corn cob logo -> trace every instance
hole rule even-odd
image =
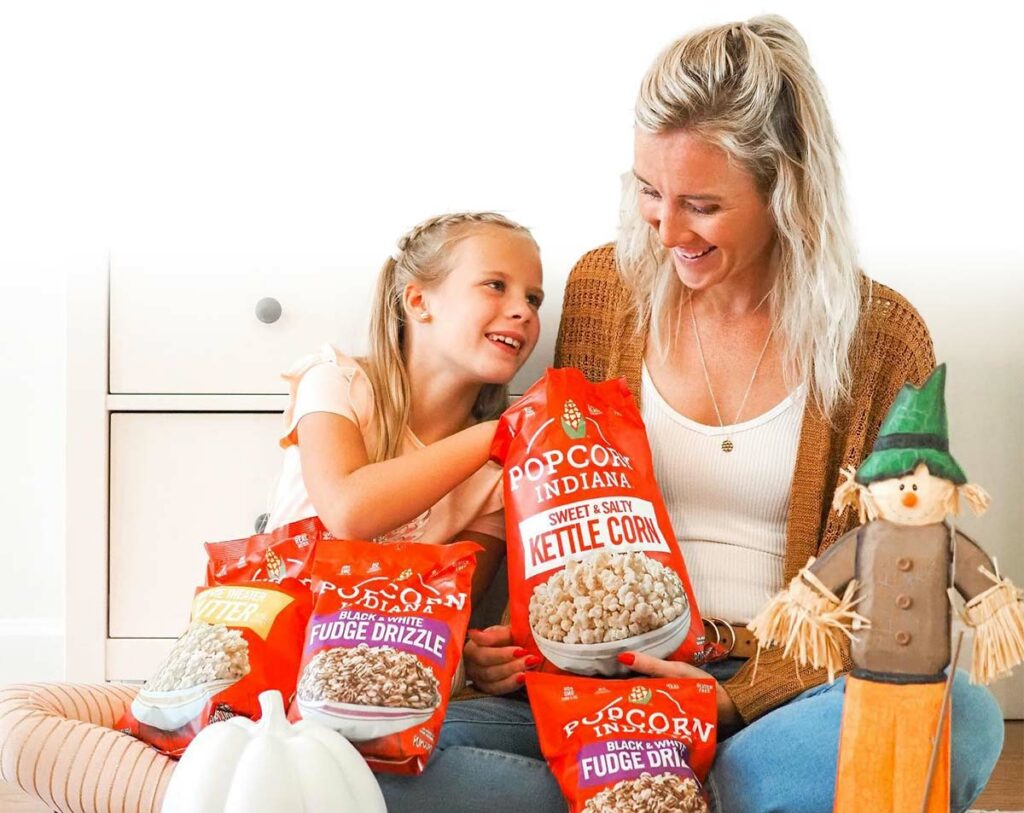
[[[586,426],[581,412],[575,403],[572,399],[567,399],[564,404],[561,422],[562,427],[568,437],[575,439],[580,439],[584,437],[586,433]]]
[[[653,698],[653,694],[650,689],[642,686],[634,686],[630,691],[628,698],[629,702],[639,705],[647,705]]]
[[[265,565],[268,578],[272,581],[279,582],[285,578],[286,572],[283,561],[272,549],[268,549],[265,555]]]
[[[414,571],[411,569],[404,569],[399,575],[395,581],[403,581],[412,577]]]

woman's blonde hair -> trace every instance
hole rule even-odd
[[[636,126],[654,134],[684,129],[720,147],[754,177],[772,213],[778,239],[775,254],[777,273],[770,299],[777,332],[784,337],[784,368],[799,381],[809,381],[813,399],[826,415],[849,393],[851,373],[850,351],[860,312],[859,272],[846,209],[839,160],[840,150],[820,83],[810,64],[806,44],[790,22],[776,15],[700,30],[673,43],[656,60],[643,79],[635,110]],[[641,315],[649,321],[655,349],[666,353],[668,330],[673,321],[683,288],[656,231],[641,218],[638,200],[640,185],[632,172],[625,175],[617,259],[621,273],[634,292]]]
[[[410,385],[404,350],[406,315],[403,299],[406,286],[413,281],[427,288],[440,284],[451,270],[448,253],[454,245],[485,226],[504,228],[521,233],[533,240],[529,230],[499,214],[491,212],[460,212],[433,217],[420,223],[398,240],[398,254],[386,260],[379,275],[371,316],[369,351],[362,364],[372,386],[374,406],[379,431],[375,448],[369,451],[373,463],[392,458],[399,455],[403,434],[410,418]],[[471,411],[477,422],[496,418],[505,409],[508,399],[508,385],[484,384]]]

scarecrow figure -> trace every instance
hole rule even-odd
[[[1024,661],[1024,606],[1013,583],[999,576],[996,565],[975,542],[957,530],[947,518],[959,515],[961,499],[978,515],[986,509],[990,499],[983,489],[970,483],[949,452],[944,394],[946,365],[940,365],[920,389],[906,384],[889,409],[872,452],[856,472],[848,468],[833,501],[834,510],[857,507],[862,525],[842,536],[820,559],[811,558],[785,591],[776,596],[749,625],[762,646],[778,645],[801,664],[826,669],[831,683],[841,668],[844,638],[850,638],[853,669],[846,682],[834,812],[892,813],[949,810],[949,717],[946,705],[954,669],[950,667],[950,600],[954,591],[967,600],[963,617],[976,630],[970,681],[987,684]]]

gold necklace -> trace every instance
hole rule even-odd
[[[712,387],[702,347],[692,302],[692,291],[688,299],[692,326],[700,360],[708,391],[721,428],[725,427]],[[769,331],[767,338],[756,363],[751,377],[732,424],[736,424],[745,405],[760,366],[774,331],[774,323]],[[735,448],[733,441],[727,437],[722,441],[721,446],[722,452],[729,453]],[[771,291],[768,292],[751,313],[756,312],[767,299]]]

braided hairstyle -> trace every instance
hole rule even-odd
[[[398,240],[398,253],[385,261],[379,275],[371,317],[369,351],[363,365],[372,386],[375,411],[380,423],[376,447],[369,451],[373,463],[396,457],[400,451],[403,432],[409,421],[411,393],[404,351],[404,344],[407,322],[403,299],[406,286],[414,282],[426,287],[438,285],[450,273],[449,254],[452,247],[481,228],[496,227],[512,230],[533,239],[526,228],[495,212],[459,212],[432,217],[418,224]],[[503,384],[484,384],[471,411],[476,421],[491,420],[501,414],[508,402],[508,386]]]

